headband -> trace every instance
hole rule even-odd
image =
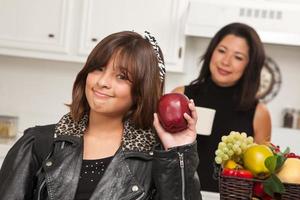
[[[152,46],[154,50],[157,57],[159,70],[160,70],[160,77],[161,81],[163,81],[166,73],[166,71],[164,63],[160,55],[160,50],[156,40],[154,36],[153,36],[147,31],[145,31],[143,37],[144,35],[144,37]]]

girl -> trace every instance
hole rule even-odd
[[[196,136],[195,130],[196,112],[192,100],[189,105],[192,112],[192,116],[185,114],[185,118],[188,122],[188,128],[182,132],[171,134],[165,131],[161,126],[155,113],[158,101],[163,91],[164,66],[162,54],[154,38],[147,33],[145,38],[135,32],[119,32],[104,38],[91,52],[84,67],[78,74],[73,87],[72,103],[70,105],[70,113],[66,114],[57,124],[32,128],[28,129],[20,140],[14,145],[5,158],[0,174],[1,183],[0,188],[1,199],[39,199],[64,200],[101,199],[105,200],[158,199],[164,200],[179,199],[201,199],[200,186],[196,170],[198,163],[198,159],[195,140]],[[53,140],[53,147],[49,155],[39,163],[39,152],[43,147],[36,144],[43,139],[45,146]]]

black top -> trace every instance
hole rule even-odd
[[[106,169],[113,157],[106,157],[108,158],[104,158],[95,160],[83,160],[82,165],[79,181],[76,194],[75,196],[75,200],[87,200],[90,198],[98,183],[102,177]]]
[[[211,108],[216,110],[214,121],[212,129],[212,134],[209,136],[197,135],[198,152],[200,161],[198,169],[198,173],[200,178],[201,190],[217,192],[219,191],[217,175],[214,171],[217,171],[216,165],[214,160],[215,156],[215,151],[223,135],[228,135],[232,131],[245,132],[249,136],[253,136],[253,122],[254,114],[257,103],[248,111],[237,111],[237,96],[236,94],[238,90],[237,86],[227,87],[220,87],[215,84],[210,79],[203,83],[195,85],[185,86],[185,90],[184,92],[187,97],[194,100],[196,106]],[[198,120],[201,120],[201,115]]]

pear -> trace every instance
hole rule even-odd
[[[272,151],[271,150],[268,146],[264,145],[253,145],[246,149],[246,150],[243,155],[243,159],[244,167],[253,173],[254,176],[258,178],[264,178],[268,176],[270,174],[268,169],[266,167],[264,161],[265,163],[266,158],[273,155]]]
[[[289,183],[300,184],[300,159],[296,158],[287,158],[287,159],[284,163],[280,170],[277,174],[277,176],[282,182]]]

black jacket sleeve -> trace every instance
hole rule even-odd
[[[13,146],[9,151],[6,156],[2,165],[0,172],[0,200],[16,199],[20,200],[31,199],[33,198],[34,183],[35,181],[34,177],[38,168],[38,165],[36,157],[33,153],[33,145],[35,137],[33,129],[27,129],[24,134]]]
[[[199,161],[196,142],[192,144],[186,145],[174,148],[167,151],[161,150],[154,150],[153,172],[153,176],[155,185],[157,191],[155,199],[164,200],[201,200],[202,198],[200,191],[200,183],[197,172],[197,169]]]

